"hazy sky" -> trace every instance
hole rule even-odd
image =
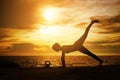
[[[52,50],[51,46],[56,42],[60,43],[62,45],[68,45],[72,44],[83,34],[85,29],[92,19],[97,19],[101,22],[98,24],[94,24],[90,30],[89,34],[84,44],[89,50],[97,55],[101,54],[104,55],[120,55],[120,4],[120,0],[0,0],[0,55],[8,56],[19,55],[53,55],[60,54],[60,52],[58,53],[54,53],[56,52]],[[83,53],[74,52],[75,55],[80,55]]]

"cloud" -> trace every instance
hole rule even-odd
[[[115,37],[109,39],[111,40],[105,40],[93,41],[89,41],[85,42],[85,45],[90,51],[103,54],[115,54],[119,55],[120,41],[120,39],[118,37],[120,37],[119,35],[117,38]]]
[[[45,45],[41,46],[37,45],[35,45],[32,43],[16,43],[12,44],[12,45],[5,48],[5,46],[1,46],[0,48],[2,49],[0,50],[4,49],[4,51],[9,51],[22,52],[32,52],[30,51],[34,52],[38,51],[39,52],[47,52],[51,50],[51,48],[49,46]]]
[[[0,55],[46,55],[47,52],[47,54],[50,53],[51,55],[52,49],[50,47],[50,46],[45,45],[39,46],[41,45],[36,45],[32,43],[14,43],[8,46],[0,46]]]
[[[114,16],[95,16],[90,18],[93,19],[98,19],[100,21],[100,25],[97,25],[97,27],[102,28],[100,29],[105,30],[98,33],[102,33],[106,34],[104,33],[108,34],[115,33],[119,33],[120,31],[120,13],[118,14]]]
[[[10,29],[4,28],[0,28],[0,42],[12,42],[16,41],[15,36],[14,38],[14,33],[15,35],[17,30]]]
[[[24,51],[34,51],[34,47],[35,48],[39,46],[34,45],[31,43],[19,43],[17,44],[12,44],[12,46],[11,47],[7,47],[6,51],[7,50],[12,51],[21,51],[19,52]]]
[[[4,55],[13,56],[11,55],[16,56],[14,55],[19,56],[24,56],[22,55],[26,56],[24,55],[30,55],[28,56],[33,55],[31,56],[36,55],[49,55],[52,51],[52,50],[49,46],[45,45],[41,46],[37,45],[35,45],[32,43],[13,43],[15,44],[11,44],[11,46],[0,46],[0,55],[2,55],[6,56]]]
[[[32,25],[37,23],[41,23],[42,19],[43,18],[38,16],[40,15],[38,15],[36,10],[37,10],[38,5],[41,3],[42,4],[39,0],[39,4],[36,2],[37,0],[34,1],[30,0],[31,1],[25,0],[16,0],[18,1],[14,0],[10,0],[12,1],[6,0],[0,0],[0,11],[1,9],[0,14],[0,29],[1,27],[4,28],[13,28],[24,29],[28,29],[35,28],[35,25],[34,27],[30,25]]]
[[[114,16],[110,18],[108,18],[108,21],[111,23],[120,23],[120,12],[119,14]]]
[[[4,32],[1,32],[0,35],[0,40],[1,40],[7,37],[11,37],[9,35]]]
[[[0,31],[0,42],[4,41],[4,39],[9,38],[13,37],[12,36],[9,32],[9,31],[10,30],[1,28]]]
[[[103,47],[108,46],[115,46],[113,47],[118,46],[120,47],[120,37],[119,39],[120,36],[115,36],[117,37],[112,37],[105,39],[107,40],[103,40],[93,41],[95,42],[91,41],[88,41],[85,43],[89,44],[93,44],[98,45]]]

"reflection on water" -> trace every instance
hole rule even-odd
[[[0,59],[0,61],[9,61],[14,62],[18,64],[22,67],[44,67],[45,65],[45,61],[50,61],[50,67],[56,67],[61,66],[61,60],[60,56],[1,56]],[[98,64],[98,62],[90,57],[88,56],[66,56],[66,65],[69,66],[94,66]],[[103,65],[118,64],[120,64],[120,56],[100,56],[100,58],[104,60],[104,61]]]

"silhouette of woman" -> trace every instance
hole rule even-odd
[[[91,27],[94,23],[99,23],[99,21],[97,20],[92,20],[86,29],[83,35],[82,34],[82,38],[81,36],[73,45],[65,45],[61,46],[60,44],[56,43],[52,46],[53,49],[58,52],[61,50],[62,52],[61,60],[62,62],[62,66],[65,67],[65,53],[67,53],[75,51],[79,51],[90,56],[96,60],[99,61],[99,65],[102,65],[103,61],[104,60],[102,60],[94,54],[88,50],[88,49],[83,46],[83,44],[86,38]]]

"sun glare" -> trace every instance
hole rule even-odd
[[[55,35],[59,35],[61,32],[59,28],[60,27],[53,26],[51,27],[41,27],[40,32],[40,33],[45,34],[52,35],[50,36]]]
[[[53,21],[56,17],[58,13],[58,9],[57,8],[49,7],[50,8],[45,8],[43,13],[43,17],[44,16],[46,20],[51,21],[52,20]]]

